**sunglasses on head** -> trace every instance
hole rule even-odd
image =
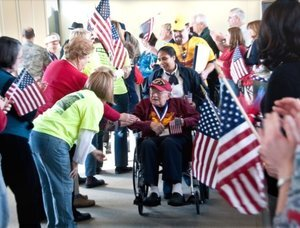
[[[163,86],[161,85],[165,85],[165,81],[162,81],[164,80],[157,78],[159,79],[155,79],[152,83],[153,84]]]

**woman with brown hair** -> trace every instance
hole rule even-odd
[[[259,54],[258,49],[257,40],[259,33],[260,28],[261,20],[254,20],[256,21],[252,21],[247,24],[247,28],[251,37],[252,41],[251,45],[250,46],[247,51],[245,58],[245,63],[250,66],[257,65],[260,63],[259,58]]]
[[[221,55],[217,60],[216,62],[222,70],[223,72],[224,77],[228,82],[231,86],[235,93],[238,95],[239,91],[237,84],[237,83],[233,78],[230,71],[233,57],[236,47],[239,47],[241,55],[245,57],[246,49],[245,43],[241,29],[238,27],[232,27],[228,29],[228,33],[225,37],[226,41],[226,47],[222,54]],[[222,85],[220,86],[221,90],[222,90]],[[221,84],[223,83],[221,79]],[[222,91],[219,93],[222,94]]]
[[[5,193],[6,185],[10,188],[14,195],[19,225],[21,227],[40,227],[41,213],[42,209],[41,205],[41,189],[38,175],[35,164],[32,157],[32,152],[28,142],[30,133],[33,126],[32,121],[36,114],[36,109],[20,117],[17,112],[14,106],[7,114],[7,124],[5,128],[0,134],[0,156],[2,157],[1,166],[5,183],[5,186],[0,187],[0,199]],[[22,44],[17,40],[11,37],[1,36],[0,41],[0,96],[4,97],[7,91],[16,79],[18,69],[21,65],[23,52],[22,51]],[[0,210],[0,227],[6,227],[8,220],[8,215],[2,200],[0,205],[3,206]]]

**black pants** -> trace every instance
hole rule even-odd
[[[30,147],[28,143],[28,139],[12,135],[0,135],[0,151],[2,158],[2,169],[4,180],[6,185],[9,186],[15,196],[17,208],[17,214],[20,227],[40,227],[41,213],[44,211],[42,205],[42,193],[39,178]]]
[[[191,153],[185,149],[189,141],[189,137],[184,135],[171,135],[164,137],[153,137],[145,138],[141,143],[139,147],[140,152],[142,156],[142,159],[144,170],[145,185],[158,185],[158,174],[159,164],[162,163],[163,168],[163,172],[162,179],[167,182],[172,184],[181,183],[182,173],[183,168],[182,165],[184,159],[185,161],[186,153]]]

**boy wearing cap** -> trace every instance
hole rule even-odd
[[[171,98],[170,93],[172,89],[170,83],[163,79],[157,78],[150,84],[150,94],[149,98],[140,101],[133,112],[140,120],[129,127],[132,129],[137,130],[142,132],[143,140],[139,146],[139,149],[141,153],[144,170],[144,176],[145,184],[150,186],[150,194],[143,202],[145,206],[159,206],[161,199],[158,188],[159,164],[162,163],[163,169],[162,179],[172,184],[172,195],[168,203],[169,205],[176,206],[184,205],[185,202],[183,194],[181,182],[183,165],[190,155],[190,150],[186,148],[191,148],[192,142],[190,131],[197,123],[199,119],[199,113],[186,100],[179,98]],[[174,124],[182,130],[174,133],[172,127]]]

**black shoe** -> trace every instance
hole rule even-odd
[[[86,182],[86,178],[85,177],[81,177],[78,175],[79,184],[84,184]]]
[[[146,206],[153,207],[157,206],[161,204],[161,197],[158,196],[156,192],[155,194],[154,192],[149,195],[151,196],[146,197],[143,202],[143,205]]]
[[[89,177],[87,177],[85,184],[86,188],[91,188],[99,186],[105,185],[105,181],[102,179],[99,180],[97,179],[93,176]]]
[[[176,192],[172,193],[172,195],[169,201],[168,200],[168,205],[175,206],[182,206],[186,203],[185,202],[184,196]]]
[[[115,174],[120,174],[130,172],[132,171],[132,167],[116,167],[115,170]]]
[[[75,222],[79,222],[88,220],[92,218],[91,215],[92,214],[86,213],[82,213],[76,210],[76,212],[75,210],[73,217],[74,215],[74,220]]]

